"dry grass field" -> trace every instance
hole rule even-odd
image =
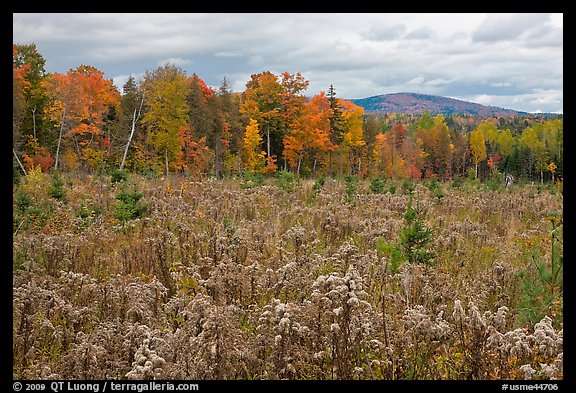
[[[509,189],[468,180],[461,184],[391,180],[381,183],[353,178],[297,180],[291,177],[266,178],[262,184],[239,179],[193,181],[184,177],[146,179],[133,174],[122,180],[106,176],[77,178],[62,175],[60,184],[49,175],[33,171],[14,186],[13,253],[13,378],[20,379],[563,379],[562,195],[552,186],[534,184],[514,185]]]

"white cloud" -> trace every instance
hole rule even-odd
[[[216,57],[221,57],[225,58],[234,57],[238,57],[242,56],[242,53],[238,52],[230,51],[219,51],[221,52],[217,52],[213,55]]]
[[[483,94],[475,96],[454,97],[456,98],[478,103],[483,105],[496,106],[511,109],[523,108],[519,109],[526,112],[535,113],[547,112],[550,113],[563,113],[563,94],[561,90],[537,90],[529,93],[514,95],[495,95]]]
[[[496,87],[508,87],[513,86],[512,83],[508,82],[494,82],[489,84],[491,85],[489,86]]]
[[[432,29],[428,27],[422,27],[411,31],[405,36],[405,38],[414,39],[427,39],[432,37],[434,33]]]
[[[479,27],[471,33],[474,41],[481,42],[503,41],[516,39],[520,37],[524,34],[529,34],[532,29],[539,27],[544,23],[547,23],[551,20],[549,14],[535,14],[522,13],[513,15],[501,14],[489,14]]]
[[[557,91],[557,100],[542,104],[542,110],[562,108],[563,62],[563,19],[561,14],[419,14],[338,13],[290,14],[243,13],[221,14],[13,14],[13,36],[16,43],[37,43],[39,51],[47,59],[46,67],[49,72],[64,72],[81,64],[93,64],[109,75],[127,75],[131,72],[143,72],[167,61],[182,67],[189,73],[196,73],[205,80],[215,83],[225,75],[229,76],[235,89],[243,90],[251,74],[268,70],[274,72],[300,72],[310,80],[309,94],[315,94],[315,86],[326,90],[331,83],[343,97],[356,98],[400,91],[445,95],[479,97],[499,97],[498,102],[518,96],[526,97],[539,91]],[[529,101],[504,102],[504,106],[527,105],[512,109],[527,110],[533,106]],[[249,76],[245,80],[233,79],[232,75]]]
[[[158,62],[158,65],[161,66],[168,64],[171,64],[177,66],[184,66],[193,64],[193,61],[188,59],[184,59],[179,57],[169,57],[171,58],[164,59]]]

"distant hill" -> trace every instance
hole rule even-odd
[[[448,115],[453,114],[465,114],[487,116],[522,116],[529,115],[529,113],[502,108],[494,106],[487,106],[476,103],[440,96],[412,93],[393,93],[357,99],[350,99],[353,103],[364,108],[366,113],[403,113],[420,114],[427,110],[431,115],[440,114]]]

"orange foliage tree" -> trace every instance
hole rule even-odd
[[[335,148],[330,139],[330,119],[332,112],[329,101],[324,92],[321,92],[304,104],[300,120],[289,132],[284,138],[284,153],[290,164],[291,168],[295,169],[297,173],[300,173],[301,164],[303,159],[307,157],[312,165],[312,171],[316,174],[317,164],[319,161],[323,162],[326,157],[326,153]]]
[[[420,128],[417,133],[418,138],[422,139],[423,147],[425,154],[424,171],[426,177],[436,176],[444,180],[449,177],[452,166],[452,155],[454,148],[449,130],[442,115],[437,115],[433,120],[433,122],[425,128]]]
[[[266,172],[271,173],[277,169],[276,159],[280,156],[288,157],[283,153],[284,148],[285,136],[298,127],[302,116],[303,105],[306,99],[302,93],[306,90],[309,82],[303,78],[300,73],[292,74],[285,72],[279,77],[268,71],[252,75],[251,80],[247,83],[240,108],[240,112],[247,118],[256,120],[265,134],[266,158]]]
[[[181,128],[180,133],[182,144],[182,148],[180,152],[178,163],[178,168],[191,173],[198,178],[202,173],[206,173],[208,171],[207,164],[208,163],[211,151],[206,144],[206,137],[201,137],[198,141],[194,141],[191,136],[189,131],[185,128]]]
[[[54,73],[47,78],[46,85],[47,91],[52,100],[48,110],[48,115],[54,126],[60,128],[55,164],[56,169],[58,165],[63,136],[76,148],[78,156],[82,157],[90,169],[94,169],[102,164],[110,144],[110,139],[106,129],[110,107],[118,105],[120,96],[112,81],[105,79],[102,72],[91,66],[82,65],[76,69],[70,70],[65,74]],[[64,135],[64,129],[68,130]]]
[[[247,82],[245,91],[243,101],[240,107],[240,112],[251,120],[255,120],[259,126],[262,126],[266,132],[266,154],[270,163],[272,163],[270,157],[273,157],[272,148],[272,137],[276,138],[279,130],[277,124],[280,116],[278,110],[281,106],[282,102],[282,87],[278,80],[277,76],[270,72],[266,71],[261,73],[252,75],[251,80]],[[248,127],[252,127],[249,123]]]

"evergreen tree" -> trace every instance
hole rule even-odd
[[[433,231],[425,226],[426,209],[419,207],[412,206],[412,198],[410,198],[408,206],[404,216],[404,220],[405,226],[401,229],[400,236],[400,244],[406,258],[409,263],[422,263],[426,265],[432,264],[435,255],[429,248],[432,238]]]
[[[344,127],[344,120],[342,116],[343,112],[334,88],[332,83],[329,88],[327,96],[332,110],[332,115],[330,118],[330,138],[332,143],[336,145],[340,145],[343,139]]]
[[[227,127],[226,137],[226,142],[222,154],[225,167],[229,170],[239,168],[241,151],[242,151],[243,137],[244,129],[240,115],[239,109],[240,105],[240,94],[233,92],[226,76],[224,77],[221,85],[218,91],[218,95],[220,98],[220,105],[224,121]]]

